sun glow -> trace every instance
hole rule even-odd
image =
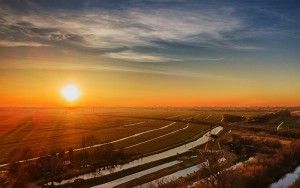
[[[67,84],[69,85],[65,85],[61,90],[61,93],[64,98],[68,101],[70,102],[74,101],[79,98],[80,94],[80,92],[76,85],[72,84]]]

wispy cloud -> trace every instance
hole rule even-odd
[[[189,58],[189,60],[196,61],[215,61],[219,62],[225,60],[225,58],[224,57],[216,58],[210,58],[200,57],[198,58]]]
[[[114,52],[105,54],[105,57],[122,60],[122,61],[137,62],[180,62],[189,61],[208,62],[220,62],[226,59],[223,57],[179,57],[175,55],[169,55],[169,56],[162,54],[157,54],[143,53],[131,51],[123,51],[121,52]]]
[[[92,55],[100,60],[112,60],[115,62],[123,62],[128,66],[129,62],[137,67],[131,67],[122,66],[117,68],[125,71],[150,72],[157,74],[164,74],[173,71],[175,75],[187,74],[194,77],[203,76],[203,74],[198,75],[197,70],[193,73],[183,70],[175,71],[169,65],[174,62],[175,66],[180,66],[180,62],[189,62],[202,64],[225,62],[225,58],[226,54],[218,54],[218,50],[249,51],[265,49],[263,47],[237,43],[245,37],[237,35],[241,31],[245,30],[246,25],[243,19],[238,17],[234,8],[215,7],[203,8],[201,6],[195,7],[161,7],[157,8],[138,7],[132,8],[132,6],[120,9],[104,9],[100,7],[85,9],[46,9],[30,4],[25,11],[20,11],[8,6],[0,6],[0,46],[12,48],[15,47],[51,47],[51,49],[72,52],[76,51],[85,55]],[[97,69],[96,67],[107,69],[110,65],[104,66],[100,64],[86,67]],[[206,49],[216,51],[212,53],[197,53],[202,49]],[[154,67],[158,65],[169,66],[163,70],[160,70],[161,67]],[[86,64],[78,66],[81,70]],[[182,52],[177,54],[178,49]],[[186,49],[184,45],[189,46]],[[145,61],[147,65],[143,64]]]
[[[113,53],[108,53],[104,56],[111,58],[117,59],[125,61],[142,62],[165,62],[176,61],[180,61],[181,59],[174,58],[162,56],[163,55],[152,55],[141,53],[134,52],[130,51],[123,51],[125,52]]]
[[[3,40],[5,41],[0,41],[0,47],[22,47],[26,46],[33,47],[37,47],[48,46],[48,45],[35,42],[21,42],[11,41],[7,41]]]
[[[153,45],[153,41],[159,40],[168,41],[191,41],[195,42],[195,36],[200,40],[221,40],[224,33],[233,31],[242,27],[242,22],[230,12],[221,10],[197,10],[195,9],[187,11],[178,8],[174,9],[158,9],[154,10],[138,9],[130,9],[115,11],[111,10],[95,9],[89,11],[73,10],[32,11],[30,14],[23,14],[8,8],[1,8],[1,19],[0,27],[2,31],[0,36],[6,40],[23,39],[35,40],[48,45],[59,45],[66,44],[75,48],[81,47],[95,49],[95,48],[106,49],[113,49],[122,47],[126,47],[130,48],[136,46]]]
[[[235,45],[230,46],[234,49],[243,50],[265,50],[265,48],[264,47],[256,46],[245,46]]]
[[[211,79],[209,80],[222,79],[232,79],[222,75],[218,75],[205,72],[201,72],[197,71],[172,69],[172,70],[161,67],[157,67],[153,69],[146,69],[142,67],[138,67],[122,65],[114,64],[115,65],[107,64],[101,64],[101,67],[97,64],[90,63],[86,62],[81,64],[75,63],[68,63],[44,62],[42,64],[35,62],[29,62],[29,61],[25,63],[27,65],[14,62],[0,66],[0,70],[2,69],[11,68],[23,70],[69,70],[74,70],[97,71],[103,71],[126,72],[142,74],[145,74],[161,76],[189,77],[194,78]]]

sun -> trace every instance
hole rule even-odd
[[[74,101],[79,98],[80,94],[80,92],[77,86],[73,84],[69,84],[64,86],[63,86],[61,90],[61,93],[64,98],[68,101],[70,102]]]

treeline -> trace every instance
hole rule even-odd
[[[46,155],[37,159],[20,163],[19,160],[31,153],[30,149],[25,149],[14,158],[6,168],[7,172],[5,176],[0,178],[0,187],[25,187],[32,182],[41,183],[59,181],[65,178],[72,177],[84,173],[93,171],[99,168],[111,168],[118,164],[123,163],[133,155],[124,152],[122,149],[115,148],[113,144],[108,143],[100,147],[86,148],[87,147],[95,144],[93,135],[87,137],[82,137],[81,150],[75,150],[71,148],[67,151],[53,152],[49,155]]]
[[[228,150],[234,153],[239,156],[243,156],[247,158],[257,153],[270,154],[272,154],[276,152],[280,149],[281,149],[282,145],[278,139],[268,138],[264,137],[250,136],[246,136],[244,135],[242,136],[238,134],[230,134],[225,136],[220,139],[220,144]]]
[[[246,130],[258,133],[264,132],[268,134],[275,135],[283,137],[296,139],[300,139],[300,131],[299,129],[277,130],[274,128],[267,127],[254,125],[246,125],[244,126],[231,126],[231,127],[233,130],[236,129]]]

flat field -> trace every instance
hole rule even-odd
[[[141,154],[149,153],[171,147],[184,142],[194,137],[200,136],[203,132],[209,129],[209,122],[220,122],[225,111],[219,110],[172,109],[145,108],[141,109],[131,108],[75,108],[71,109],[67,108],[50,108],[45,109],[39,108],[1,108],[0,113],[0,164],[6,163],[15,160],[20,160],[24,158],[29,158],[46,155],[55,152],[65,151],[71,148],[75,149],[112,142],[115,147],[124,149],[126,151]],[[263,113],[260,111],[243,111],[239,112],[235,111],[230,113],[248,116]],[[190,120],[208,122],[208,124],[202,123],[190,123]]]

